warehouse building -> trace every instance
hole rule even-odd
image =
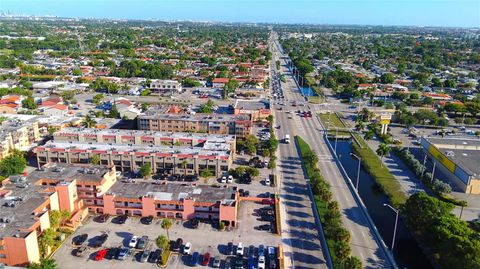
[[[480,167],[479,163],[480,157],[480,139],[461,138],[421,138],[421,144],[425,152],[430,158],[436,162],[436,168],[445,172],[449,177],[450,183],[467,194],[480,194]]]

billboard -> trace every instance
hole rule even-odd
[[[432,145],[430,145],[429,149],[429,153],[439,162],[445,167],[452,173],[455,173],[455,163],[454,163],[449,159],[441,152],[435,147]]]

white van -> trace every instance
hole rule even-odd
[[[285,140],[285,143],[289,144],[290,142],[290,138],[289,134],[286,134],[285,137],[284,142]]]

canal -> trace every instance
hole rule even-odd
[[[369,213],[385,243],[389,247],[391,246],[393,235],[395,219],[395,213],[389,208],[383,205],[388,202],[388,198],[382,193],[368,173],[362,169],[360,173],[359,192],[362,199],[369,212]],[[428,259],[423,253],[409,232],[400,218],[399,218],[394,249],[393,253],[399,268],[418,269],[428,269],[433,268]],[[352,151],[351,141],[338,141],[337,146],[337,154],[347,173],[355,185],[357,174],[358,161],[350,155]]]

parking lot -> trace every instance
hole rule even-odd
[[[161,219],[154,219],[151,225],[142,224],[139,218],[129,217],[124,224],[111,223],[112,217],[105,223],[100,223],[90,218],[85,221],[84,225],[77,230],[55,254],[54,257],[60,268],[126,268],[151,268],[157,265],[148,262],[140,263],[138,259],[143,250],[136,250],[126,257],[123,261],[115,259],[104,259],[100,261],[94,261],[96,253],[101,249],[127,246],[132,236],[148,236],[150,240],[145,249],[154,250],[158,248],[155,244],[155,239],[162,234],[166,235],[166,231],[161,228]],[[200,223],[198,228],[194,229],[189,226],[190,222],[176,221],[169,231],[170,240],[183,239],[184,244],[189,241],[192,245],[191,253],[197,252],[201,255],[208,252],[213,257],[218,256],[222,262],[221,268],[225,268],[226,259],[233,260],[235,255],[227,255],[226,252],[229,241],[235,246],[241,241],[247,250],[250,244],[257,248],[260,244],[277,247],[281,241],[280,237],[268,231],[254,229],[270,222],[261,220],[257,210],[266,206],[253,202],[240,202],[238,214],[238,226],[229,231],[219,231],[209,223]],[[173,254],[166,268],[190,268],[191,255]],[[88,234],[88,238],[84,245],[90,245],[82,258],[74,256],[76,247],[71,242],[74,237],[82,234]],[[102,247],[97,248],[91,247],[92,239],[104,233],[108,234],[108,238]],[[245,250],[244,264],[246,265],[248,252]]]

